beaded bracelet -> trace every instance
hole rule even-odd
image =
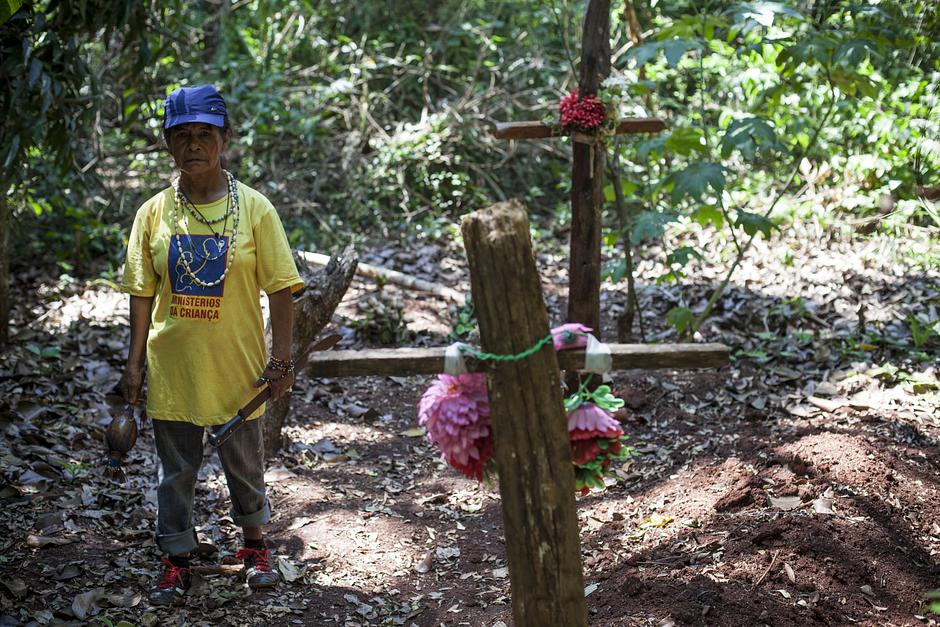
[[[273,378],[266,377],[262,374],[259,378],[260,381],[264,383],[278,382],[284,379],[293,372],[293,369],[290,370],[282,371],[282,373],[279,377]]]
[[[289,372],[294,370],[294,359],[282,360],[272,356],[269,359],[268,368],[283,372]]]

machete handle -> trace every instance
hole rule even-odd
[[[271,394],[270,388],[266,387],[258,394],[232,418],[216,430],[210,430],[208,440],[211,445],[217,448],[223,443],[239,428],[246,418],[256,411],[258,407],[270,398]],[[302,354],[295,367],[295,372],[300,372],[306,365],[311,352],[328,350],[340,341],[342,336],[338,334],[333,334],[316,342],[312,342]]]
[[[208,438],[209,443],[216,448],[220,446],[240,427],[247,417],[251,415],[262,404],[271,397],[271,389],[266,387],[258,394],[232,418],[216,430],[210,432]]]

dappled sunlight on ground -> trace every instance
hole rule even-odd
[[[860,243],[838,236],[785,247],[779,239],[760,245],[736,277],[702,335],[731,345],[734,359],[728,368],[702,371],[613,372],[610,386],[627,404],[617,415],[638,454],[614,470],[617,483],[577,500],[591,625],[607,626],[809,624],[911,625],[923,608],[920,595],[940,578],[940,479],[938,393],[933,342],[914,348],[906,316],[937,289],[938,277],[875,239]],[[1,596],[2,611],[26,619],[74,620],[71,604],[81,594],[102,592],[94,614],[116,622],[251,623],[361,626],[387,624],[426,627],[510,623],[510,591],[497,486],[471,482],[444,465],[416,423],[416,405],[431,377],[297,380],[284,450],[268,464],[267,481],[274,517],[266,532],[290,580],[272,592],[251,593],[235,575],[206,575],[185,610],[149,610],[139,598],[159,571],[153,538],[156,463],[149,426],[128,458],[129,484],[122,487],[101,478],[102,431],[110,416],[101,396],[115,384],[126,353],[126,297],[103,286],[57,288],[44,292],[43,301],[18,304],[18,336],[0,361],[3,479],[0,523],[9,533],[0,546],[23,570],[1,575],[22,597]],[[365,346],[352,326],[361,299],[385,291],[402,300],[405,331],[397,345],[446,345],[441,330],[453,321],[453,307],[431,296],[357,279],[333,322],[347,350]],[[228,492],[217,458],[209,447],[196,495],[201,564],[217,564],[238,549],[239,533],[228,514]],[[703,269],[680,286],[656,282],[655,262],[640,260],[640,301],[648,337],[675,338],[663,324],[666,312],[681,301],[698,303],[718,275]],[[442,259],[455,259],[452,242],[438,253],[428,247],[384,248],[369,261],[466,288],[460,260],[450,262],[446,278],[423,273]],[[566,256],[547,250],[538,254],[552,320],[563,319]],[[603,334],[612,339],[620,291],[604,294]],[[27,329],[26,320],[42,316],[41,324]]]

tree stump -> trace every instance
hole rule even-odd
[[[557,357],[550,343],[536,353],[519,361],[493,361],[487,377],[495,449],[512,591],[514,624],[518,627],[556,625],[575,627],[587,625],[575,498],[574,477]],[[549,324],[528,233],[529,223],[524,206],[515,200],[464,216],[461,225],[470,268],[473,297],[484,351],[502,354],[516,354],[530,348],[549,333]]]
[[[356,272],[358,258],[352,247],[348,246],[342,252],[332,255],[329,262],[323,270],[313,273],[302,256],[295,254],[295,262],[306,285],[304,290],[294,300],[294,322],[292,354],[297,362],[328,323],[347,290]],[[268,403],[264,417],[263,430],[265,446],[265,456],[270,459],[283,445],[282,427],[290,410],[291,396],[286,395],[277,401]],[[296,372],[295,376],[300,376],[302,372]]]

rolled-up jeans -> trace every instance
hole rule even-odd
[[[152,420],[156,447],[161,464],[158,474],[158,512],[156,540],[160,549],[169,555],[181,555],[194,550],[198,545],[195,529],[192,522],[197,475],[203,460],[203,437],[204,427],[180,421]],[[225,473],[231,500],[231,516],[235,524],[242,527],[258,527],[270,521],[271,512],[264,485],[264,461],[262,428],[260,419],[248,420],[217,449]]]

